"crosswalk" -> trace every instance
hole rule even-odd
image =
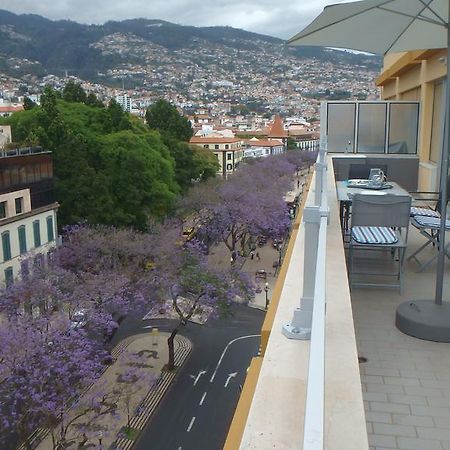
[[[131,421],[131,427],[135,429],[142,430],[163,397],[165,393],[176,376],[176,372],[171,372],[163,371],[158,378],[156,382],[142,401],[138,408],[139,412]],[[192,349],[190,341],[179,334],[174,340],[175,362],[175,366],[181,366],[189,355]],[[131,336],[123,340],[112,350],[111,355],[115,361],[123,351],[133,342],[138,339],[148,335],[148,333],[143,333]],[[50,431],[46,428],[38,428],[27,438],[32,448],[37,448],[40,443],[47,437]],[[135,441],[123,438],[116,439],[115,445],[117,450],[129,450]],[[27,450],[24,442],[16,450]],[[106,365],[104,371],[109,367]],[[92,385],[85,390],[86,392]]]
[[[147,394],[138,407],[139,413],[131,419],[131,428],[142,430],[152,415],[176,376],[176,372],[163,371],[159,377],[155,384]],[[192,349],[190,341],[182,336],[176,336],[175,341],[175,365],[178,366],[182,365],[189,355]],[[116,449],[121,450],[130,450],[134,442],[124,438],[118,438],[115,443]]]

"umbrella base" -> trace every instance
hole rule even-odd
[[[410,300],[399,305],[396,311],[396,325],[399,330],[408,335],[425,340],[439,342],[450,342],[450,304],[445,302],[441,305],[436,304],[433,300]]]

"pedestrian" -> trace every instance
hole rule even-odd
[[[252,250],[250,253],[251,260],[253,260],[255,255],[254,251]]]
[[[259,253],[260,252],[256,252],[256,257],[259,262],[261,259]]]
[[[300,186],[300,180],[297,180],[297,188],[301,187]]]

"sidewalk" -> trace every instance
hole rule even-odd
[[[95,424],[99,431],[93,434],[86,433],[90,438],[84,448],[98,448],[100,444],[102,448],[106,450],[114,444],[116,449],[129,450],[135,441],[125,438],[117,438],[118,433],[128,424],[127,408],[131,413],[132,418],[130,422],[134,439],[144,427],[176,376],[177,372],[169,372],[162,370],[168,359],[167,337],[169,333],[155,333],[147,332],[127,338],[116,346],[112,353],[115,362],[107,368],[98,381],[84,393],[85,398],[99,386],[126,388],[126,384],[121,384],[119,379],[124,370],[124,365],[121,361],[121,355],[139,355],[144,361],[144,370],[152,379],[151,383],[141,384],[131,383],[133,389],[126,398],[120,398],[117,402],[117,411],[120,417],[113,418],[109,415],[96,419]],[[176,366],[181,366],[190,354],[192,347],[190,341],[179,334],[175,339],[175,360]],[[38,450],[53,450],[51,433],[45,433],[46,435],[36,448]],[[81,431],[68,434],[69,438],[80,440]],[[74,422],[78,425],[90,420],[88,416],[84,416],[83,418]],[[75,409],[69,413],[69,418],[77,413]]]

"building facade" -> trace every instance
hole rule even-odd
[[[131,98],[127,95],[123,94],[125,95],[120,95],[115,97],[116,102],[120,105],[123,110],[129,113],[131,113],[132,109],[132,103]]]
[[[10,125],[0,125],[0,150],[2,150],[7,144],[11,143],[12,140],[11,129]]]
[[[39,147],[3,151],[0,155],[0,236],[1,240],[0,263],[0,283],[10,283],[24,270],[24,261],[27,260],[27,271],[30,259],[37,264],[43,264],[45,255],[56,246],[57,228],[57,214],[58,205],[55,200],[53,182],[53,167],[51,153]]]
[[[244,150],[242,146],[242,140],[237,138],[221,137],[201,137],[195,136],[191,138],[190,143],[193,144],[198,145],[211,150],[216,155],[220,167],[217,173],[226,178],[227,176],[235,171],[242,161],[244,157]]]
[[[386,100],[412,100],[421,102],[421,111],[419,123],[419,134],[418,153],[420,161],[419,166],[419,191],[436,191],[439,186],[439,164],[441,156],[442,146],[443,124],[442,120],[445,104],[445,88],[444,81],[446,74],[446,49],[443,50],[431,50],[392,54],[385,57],[383,70],[376,82],[382,89],[382,97]]]
[[[248,147],[245,151],[245,157],[262,157],[280,154],[285,151],[285,146],[281,141],[273,139],[274,140],[259,140],[255,138],[248,141]]]

